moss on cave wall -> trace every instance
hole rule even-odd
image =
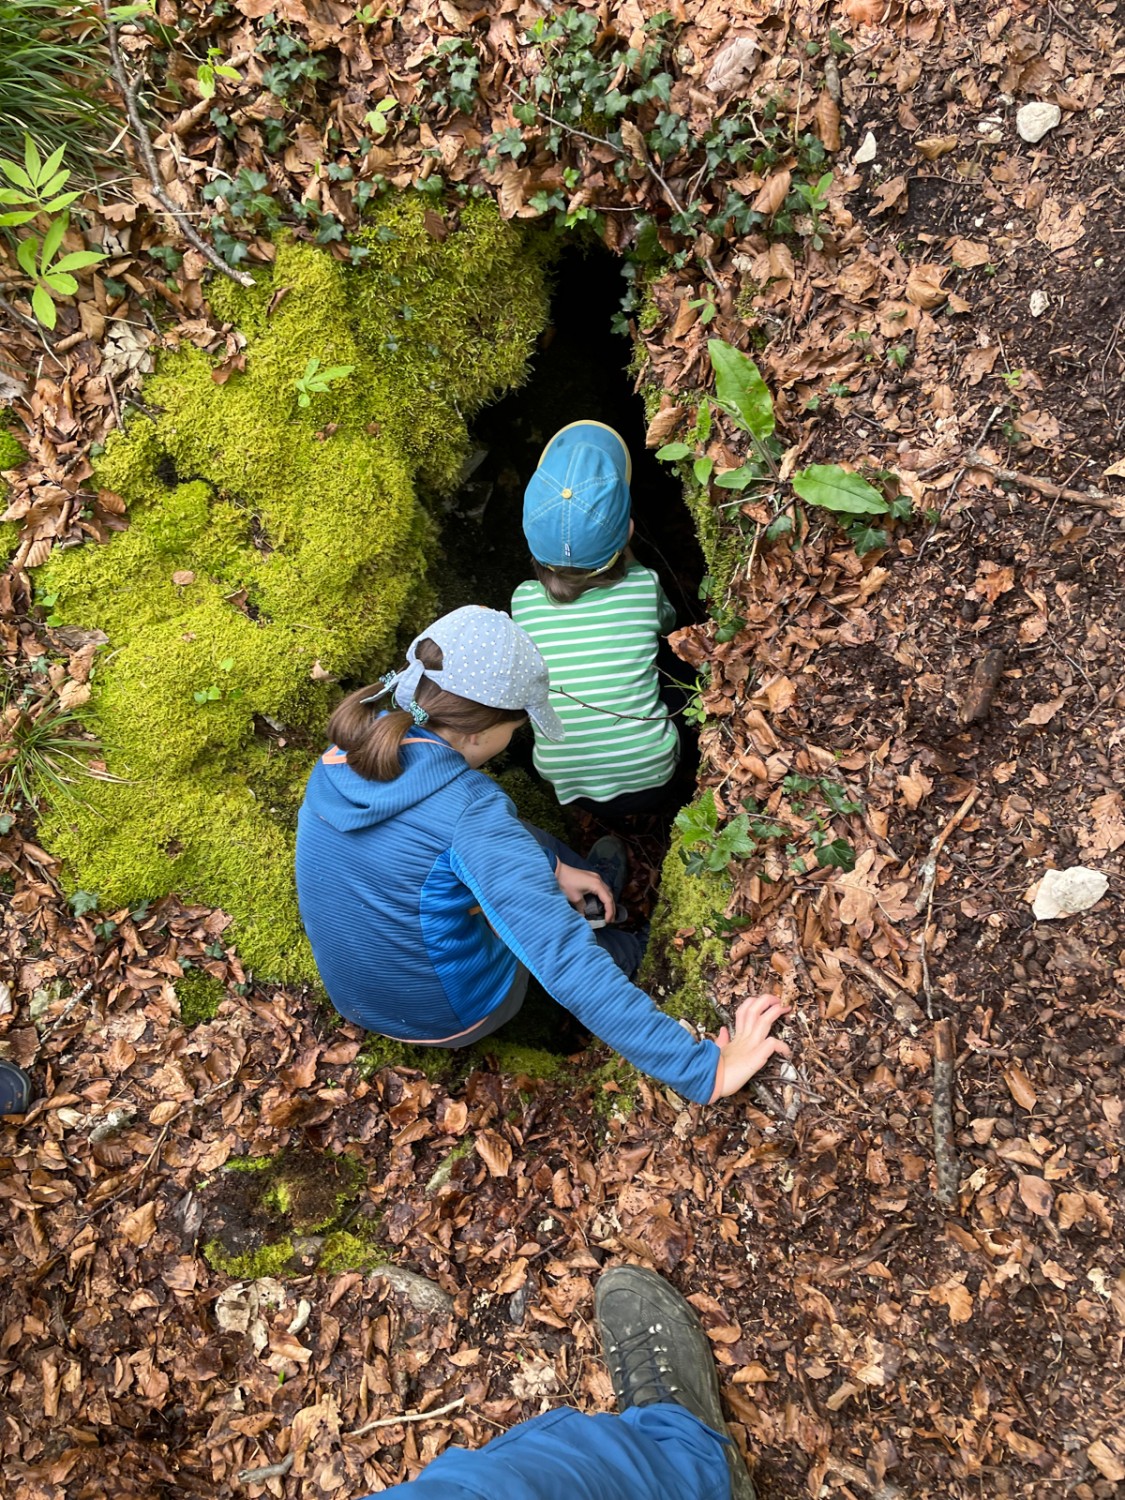
[[[681,856],[681,836],[673,830],[672,842],[663,863],[658,903],[652,920],[649,946],[639,980],[668,1012],[713,1029],[717,1018],[708,996],[710,978],[725,956],[726,944],[715,932],[715,925],[730,900],[730,883],[724,876],[707,872],[688,874]]]
[[[364,680],[385,669],[401,637],[419,627],[434,604],[428,571],[437,554],[436,530],[418,495],[454,486],[467,450],[466,415],[522,378],[533,343],[548,314],[543,260],[488,202],[468,205],[444,242],[429,235],[421,202],[406,196],[379,210],[360,235],[370,257],[355,270],[312,247],[283,241],[273,266],[249,292],[220,281],[212,286],[212,306],[246,336],[245,368],[216,383],[214,359],[189,345],[164,355],[143,391],[156,420],[138,414],[109,440],[93,481],[124,496],[130,528],[106,545],[56,553],[42,571],[59,623],[103,629],[109,637],[86,715],[121,783],[96,783],[48,812],[40,836],[65,862],[70,883],[95,891],[107,908],[173,892],[229,910],[242,956],[257,972],[286,981],[315,976],[298,918],[292,874],[293,823],[334,692],[323,676]],[[304,408],[298,404],[297,384],[311,358],[354,371]]]

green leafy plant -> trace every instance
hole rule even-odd
[[[96,264],[107,258],[100,252],[85,250],[58,255],[69,223],[68,215],[64,213],[52,221],[41,242],[37,235],[26,235],[17,246],[17,263],[33,283],[31,301],[36,318],[50,331],[57,323],[56,298],[73,294],[79,287],[73,272]]]
[[[226,700],[235,700],[243,696],[242,688],[223,688],[215,684],[211,684],[204,688],[193,692],[193,699],[197,706],[204,706],[210,703]],[[229,657],[218,662],[218,671],[229,674],[233,670],[235,663],[233,658]]]
[[[221,48],[210,46],[207,52],[207,60],[197,68],[197,79],[201,95],[205,100],[214,97],[217,87],[217,79],[222,78],[240,82],[241,76],[237,69],[228,64],[216,61],[224,55]]]
[[[750,833],[748,813],[743,812],[720,828],[718,810],[713,790],[708,789],[696,802],[681,811],[675,819],[675,827],[681,838],[680,854],[688,874],[726,873],[734,860],[749,857],[757,847]]]
[[[0,703],[0,809],[8,810],[21,806],[35,811],[42,796],[73,795],[76,779],[117,780],[89,763],[102,756],[101,742],[86,735],[75,714],[63,708],[54,692],[40,692],[29,689],[18,695],[8,689]]]
[[[314,357],[309,357],[303,372],[296,382],[298,405],[303,408],[310,406],[312,395],[329,393],[332,387],[345,379],[353,372],[354,365],[321,367],[320,359]]]
[[[712,458],[685,441],[670,442],[657,450],[657,458],[672,462],[692,461],[692,474],[698,484],[741,493],[755,485],[758,497],[773,499],[778,512],[764,533],[767,542],[795,532],[777,462],[780,451],[775,432],[773,399],[757,365],[749,356],[723,341],[712,339],[707,346],[715,380],[715,395],[710,403],[751,439],[751,455],[739,468],[715,472]],[[794,495],[806,504],[849,519],[841,522],[860,555],[887,544],[887,532],[865,518],[878,517],[891,521],[908,519],[912,511],[909,497],[901,494],[890,501],[869,479],[838,464],[815,464],[795,472],[789,480]],[[696,415],[695,434],[699,445],[709,442],[712,422],[710,406],[705,399]],[[873,476],[888,484],[896,477],[887,470]]]
[[[0,214],[0,226],[14,226],[26,224],[41,214],[56,214],[65,210],[81,195],[76,190],[65,191],[65,185],[72,173],[61,166],[66,147],[61,145],[44,160],[31,137],[25,134],[23,142],[23,164],[0,158],[0,170],[11,185],[0,189],[0,204],[5,208]]]
[[[392,97],[379,100],[373,108],[364,115],[364,124],[377,139],[387,133],[389,129],[388,115],[397,107],[397,100]]]
[[[96,893],[80,889],[70,896],[68,902],[76,917],[81,917],[98,909],[99,899]]]

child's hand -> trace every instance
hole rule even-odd
[[[569,866],[559,860],[556,866],[556,879],[563,894],[572,906],[582,911],[587,894],[594,894],[605,908],[605,920],[612,923],[615,913],[615,905],[613,895],[605,881],[594,872]]]
[[[769,1035],[772,1025],[781,1017],[789,1013],[790,1007],[775,995],[763,994],[745,1000],[736,1011],[734,1037],[725,1025],[715,1039],[721,1050],[721,1057],[711,1102],[737,1092],[756,1074],[775,1053],[789,1058],[791,1049],[778,1038]]]

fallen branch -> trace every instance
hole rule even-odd
[[[1006,661],[1004,652],[999,649],[990,649],[976,662],[961,708],[960,721],[964,728],[985,717],[989,712],[994,695],[1004,672]]]
[[[966,457],[967,467],[980,469],[1002,481],[1015,484],[1051,499],[1084,505],[1103,510],[1118,518],[1125,518],[1125,499],[1098,491],[1081,491],[1057,485],[1050,481],[999,466],[984,458],[977,451],[971,451]]]
[[[239,1483],[244,1484],[260,1483],[271,1479],[285,1477],[292,1468],[296,1457],[291,1453],[277,1463],[262,1467],[239,1471],[237,1478]]]
[[[154,196],[175,221],[185,239],[217,270],[244,288],[255,284],[250,274],[237,271],[226,262],[210,244],[199,235],[185,212],[173,201],[164,188],[150,135],[140,113],[137,101],[140,78],[130,79],[121,54],[115,25],[106,10],[107,37],[111,61],[111,70],[124,99],[127,114]]]
[[[879,1258],[884,1250],[899,1236],[917,1227],[912,1221],[892,1225],[882,1232],[867,1251],[831,1270],[818,1274],[818,1281],[831,1281],[845,1278],[865,1268]]]
[[[460,1409],[465,1403],[465,1398],[461,1397],[452,1402],[440,1407],[424,1411],[416,1411],[374,1420],[357,1429],[344,1433],[343,1436],[353,1438],[362,1437],[375,1430],[398,1425],[402,1423],[410,1423],[440,1418]]]
[[[952,1019],[944,1018],[937,1021],[934,1028],[933,1098],[932,1116],[937,1183],[937,1200],[945,1207],[951,1207],[957,1201],[960,1179],[960,1168],[954,1140],[953,1099],[956,1048]]]
[[[922,891],[915,905],[916,913],[925,910],[925,918],[920,941],[920,956],[923,975],[923,986],[928,1018],[934,1020],[932,986],[928,963],[928,937],[932,916],[932,907],[938,859],[942,848],[950,834],[959,824],[971,808],[979,794],[979,788],[973,788],[933,841],[920,871],[923,880]]]

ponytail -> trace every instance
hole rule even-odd
[[[346,753],[348,765],[367,780],[389,781],[401,774],[400,747],[402,740],[414,723],[410,713],[396,709],[381,713],[376,705],[361,702],[379,690],[379,685],[362,687],[345,698],[332,715],[328,725],[329,740]]]
[[[329,721],[328,732],[331,742],[345,752],[348,766],[365,779],[390,782],[402,773],[400,746],[415,721],[410,713],[393,707],[393,697],[376,698],[386,691],[382,682],[355,690],[340,703]],[[523,722],[527,716],[524,709],[504,709],[478,704],[438,687],[433,681],[423,675],[416,694],[417,704],[426,711],[428,727],[463,734],[482,733],[504,722]],[[428,668],[440,672],[443,658],[439,646],[427,638],[418,643],[417,658]]]

